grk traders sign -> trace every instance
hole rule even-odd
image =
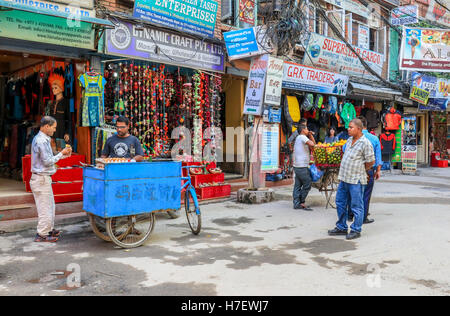
[[[299,90],[303,91],[336,95],[341,96],[345,96],[347,92],[348,82],[348,77],[343,75],[302,65],[289,62],[284,62],[284,71],[282,87],[286,89]]]
[[[151,61],[196,69],[224,73],[224,50],[223,46],[203,41],[187,36],[177,34],[154,27],[150,27],[138,28],[134,25],[125,22],[117,23],[116,29],[107,29],[106,52],[108,54]]]
[[[218,7],[218,2],[211,0],[136,0],[135,3],[133,16],[140,19],[163,26],[198,35],[213,38],[216,22]]]

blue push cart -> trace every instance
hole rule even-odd
[[[191,183],[189,172],[187,177],[182,177],[182,168],[190,168],[191,166],[182,167],[181,162],[165,161],[163,162],[122,163],[105,164],[104,169],[89,167],[84,168],[83,176],[84,184],[83,209],[88,213],[93,231],[101,240],[110,241],[123,248],[133,248],[141,246],[150,236],[154,228],[156,212],[167,212],[172,218],[178,217],[181,207],[181,193],[185,190],[185,198],[184,205],[189,225],[193,234],[199,234],[201,229],[201,217],[199,205],[195,189]]]

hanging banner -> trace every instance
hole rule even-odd
[[[418,23],[418,6],[416,5],[410,5],[408,6],[403,6],[396,8],[393,9],[391,13],[391,24],[394,25],[405,25]]]
[[[404,27],[400,56],[400,70],[410,70],[436,72],[450,72],[450,30],[438,29],[412,28]]]
[[[261,164],[261,172],[264,173],[276,172],[279,168],[279,124],[264,124],[263,127],[262,143]]]
[[[419,105],[419,110],[428,111],[445,111],[447,110],[450,99],[436,98],[431,98],[426,106],[424,105]]]
[[[264,95],[265,82],[267,71],[269,55],[261,55],[263,56],[253,57],[252,60],[249,75],[245,99],[244,106],[244,114],[256,115],[258,116],[262,114],[262,107]]]
[[[426,15],[425,18],[432,21],[443,25],[450,28],[450,10],[450,6],[447,0],[441,0],[442,5],[443,4],[447,4],[446,8],[434,0],[429,0],[428,6],[428,10]]]
[[[74,21],[59,17],[49,16],[30,12],[14,10],[6,11],[0,10],[0,36],[3,37],[49,44],[93,50],[95,33],[90,23],[79,21]]]
[[[369,74],[367,69],[363,66],[357,56],[349,49],[345,43],[337,40],[320,35],[312,32],[307,47],[308,53],[305,54],[304,61],[305,65],[321,68],[341,74],[350,75],[371,79],[375,78],[373,75]],[[385,59],[384,55],[370,50],[359,47],[353,47],[356,51],[363,59],[377,74],[381,75]]]
[[[251,25],[255,25],[255,1],[257,0],[239,0],[239,20],[244,23]]]
[[[417,170],[417,144],[416,121],[416,117],[404,117],[402,123],[402,173],[410,173],[414,174]]]
[[[411,99],[419,103],[426,105],[428,102],[429,97],[430,93],[427,91],[423,89],[413,86],[411,91],[410,98]]]
[[[127,22],[122,22],[116,24],[115,29],[108,29],[106,32],[106,54],[114,55],[151,61],[195,69],[224,73],[224,53],[223,46],[196,39],[192,37],[181,35],[155,27],[148,26],[140,28]]]
[[[133,16],[140,19],[163,26],[198,35],[213,38],[215,29],[218,7],[218,2],[211,0],[136,0],[134,6]]]
[[[283,82],[282,87],[286,89],[299,90],[303,91],[344,96],[346,96],[348,84],[348,77],[343,75],[323,70],[289,62],[284,62]]]
[[[425,90],[430,93],[430,98],[450,98],[450,79],[438,78],[434,76],[425,75],[417,72],[412,72],[411,79],[412,77],[412,85]]]
[[[284,60],[270,56],[268,63],[266,85],[265,92],[265,96],[264,100],[265,104],[280,106],[281,100],[282,90],[283,72]]]
[[[268,43],[265,29],[261,27],[254,27],[250,28],[227,32],[223,33],[224,39],[228,54],[229,60],[233,60],[247,58],[253,56],[261,55],[269,53],[272,51]]]
[[[359,24],[358,27],[358,46],[364,49],[366,49],[368,50],[370,46],[370,30],[368,26],[367,25]]]

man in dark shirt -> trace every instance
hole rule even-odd
[[[134,136],[130,135],[129,130],[129,119],[121,115],[117,120],[116,127],[117,131],[117,135],[114,135],[107,139],[105,146],[102,153],[102,158],[131,158],[139,162],[143,161],[143,155],[144,155],[142,147],[138,139]]]

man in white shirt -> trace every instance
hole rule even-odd
[[[311,188],[312,181],[309,168],[310,156],[311,151],[315,145],[314,134],[308,130],[307,126],[303,125],[299,125],[298,129],[292,134],[288,141],[290,144],[294,143],[294,164],[295,182],[293,196],[294,209],[302,209],[306,211],[311,211],[313,210],[305,205],[306,198]]]

